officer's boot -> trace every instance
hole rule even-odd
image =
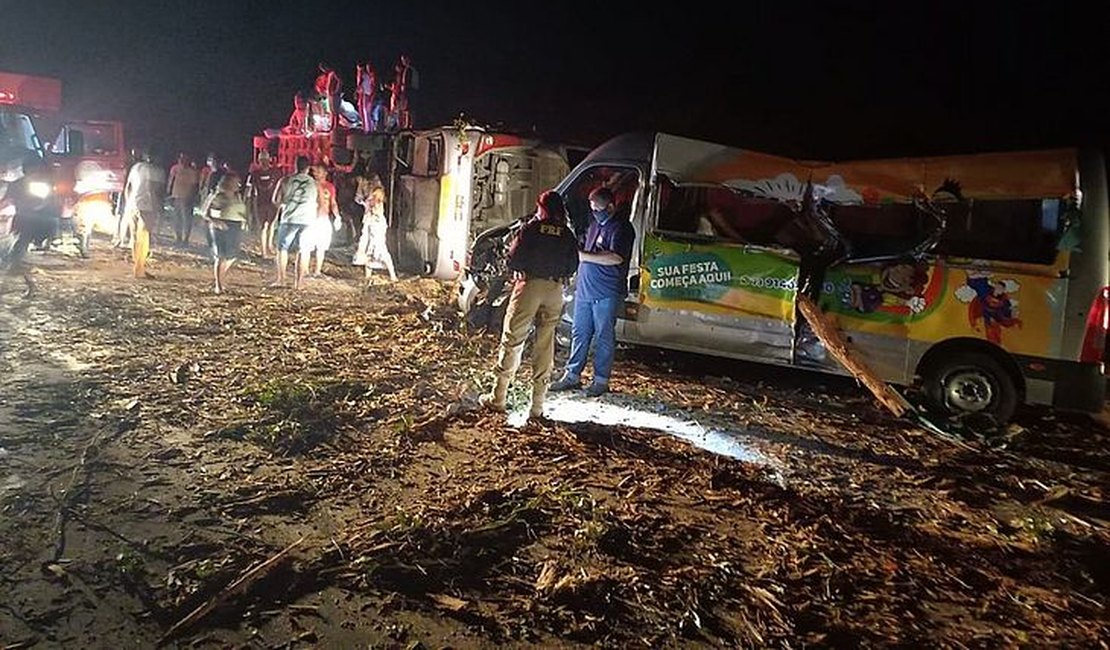
[[[500,376],[499,374],[492,392],[484,394],[478,399],[481,406],[503,413],[506,409],[507,392],[509,381],[508,377]]]
[[[529,419],[538,419],[543,417],[544,401],[547,390],[547,382],[534,384],[533,385],[531,404],[529,415]]]

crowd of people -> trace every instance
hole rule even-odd
[[[242,253],[243,239],[248,232],[258,233],[263,258],[275,260],[274,286],[285,286],[290,254],[295,252],[294,289],[301,289],[306,278],[323,276],[326,256],[333,243],[333,234],[347,226],[350,240],[358,233],[352,264],[364,267],[367,279],[376,267],[388,271],[391,280],[397,280],[394,265],[387,245],[386,192],[380,178],[365,165],[353,173],[353,202],[342,215],[335,180],[325,165],[312,166],[306,156],[297,159],[295,172],[285,176],[272,164],[269,153],[263,150],[244,178],[212,154],[200,169],[184,152],[167,173],[144,151],[130,168],[117,212],[119,220],[114,244],[132,249],[133,271],[135,278],[150,277],[145,267],[164,212],[168,207],[173,223],[174,246],[188,246],[196,219],[204,222],[206,241],[213,267],[214,292],[226,291],[229,270]]]
[[[506,263],[512,274],[511,293],[503,323],[493,388],[479,399],[483,407],[505,411],[509,385],[517,372],[527,337],[534,331],[530,418],[543,417],[547,392],[581,389],[583,374],[593,350],[592,380],[584,392],[593,398],[608,392],[615,349],[615,324],[627,293],[627,276],[635,235],[629,220],[615,209],[614,192],[602,185],[589,194],[590,214],[585,229],[570,225],[563,197],[550,189],[539,196],[534,214],[521,225],[509,247]],[[204,168],[198,170],[184,153],[166,174],[146,153],[130,168],[122,198],[120,240],[130,238],[135,278],[147,277],[146,264],[167,196],[172,207],[175,244],[187,245],[195,216],[204,220],[216,294],[227,290],[229,272],[240,255],[244,235],[252,229],[260,234],[263,256],[274,258],[274,286],[285,286],[290,255],[295,253],[294,288],[300,289],[308,275],[320,275],[333,233],[343,227],[335,185],[323,166],[312,166],[307,156],[297,158],[294,173],[282,176],[263,151],[243,182],[239,174],[210,156]],[[361,230],[351,263],[364,266],[367,278],[375,267],[385,268],[393,281],[396,275],[387,244],[386,192],[379,178],[365,166],[355,176],[354,202],[362,208]],[[551,384],[554,361],[554,335],[564,307],[563,289],[574,276],[575,289],[570,355],[560,378]],[[31,167],[27,177],[16,189],[17,195],[32,194],[39,172]],[[37,231],[23,229],[19,241],[33,242]]]
[[[593,350],[592,382],[585,388],[585,394],[594,398],[608,391],[615,350],[615,324],[627,291],[626,279],[635,235],[629,220],[615,214],[613,191],[601,186],[589,194],[590,216],[586,229],[576,235],[561,195],[550,190],[540,194],[533,217],[524,223],[510,244],[507,261],[513,284],[503,325],[492,390],[480,397],[483,407],[505,411],[509,384],[519,368],[526,339],[534,331],[530,418],[542,417],[547,392],[580,389],[583,373]],[[333,233],[343,227],[335,190],[325,167],[311,165],[307,156],[297,158],[294,173],[281,177],[264,151],[243,185],[236,173],[217,165],[212,157],[203,171],[194,170],[184,154],[165,178],[146,156],[128,174],[124,206],[133,224],[133,252],[136,278],[144,275],[150,232],[156,232],[162,189],[172,198],[177,242],[187,241],[195,204],[206,224],[213,265],[214,289],[218,294],[226,290],[228,272],[240,254],[243,234],[251,227],[260,233],[263,254],[275,260],[274,286],[286,286],[290,255],[295,255],[292,287],[300,289],[309,275],[320,275]],[[353,200],[362,207],[361,234],[351,263],[365,266],[367,278],[375,266],[383,266],[395,281],[396,276],[386,240],[385,189],[377,176],[364,169],[358,176]],[[560,378],[551,384],[554,361],[554,335],[563,310],[563,286],[576,277],[570,355]]]
[[[355,100],[352,104],[343,100],[343,79],[329,64],[321,62],[311,91],[294,94],[293,110],[287,123],[280,131],[287,134],[308,134],[334,131],[341,126],[366,132],[389,132],[411,128],[413,123],[410,108],[410,94],[419,88],[419,75],[408,54],[402,54],[394,66],[392,81],[384,82],[371,62],[356,63],[354,91]]]

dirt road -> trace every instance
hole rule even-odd
[[[887,417],[851,382],[647,350],[624,350],[618,359],[612,395],[596,401],[574,396],[554,403],[557,421],[520,427],[470,407],[490,368],[494,340],[460,332],[447,288],[427,279],[375,284],[364,292],[340,266],[301,293],[268,288],[259,259],[233,271],[227,296],[210,293],[207,264],[193,252],[159,251],[149,281],[133,282],[121,254],[101,247],[90,260],[38,258],[38,297],[0,296],[0,645],[11,648],[86,647],[579,647],[952,646],[1107,647],[1110,589],[1110,511],[1104,499],[1110,471],[1108,433],[1090,420],[1026,412],[1003,445],[953,444]]]

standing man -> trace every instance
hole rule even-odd
[[[196,205],[199,185],[199,173],[184,152],[178,155],[178,161],[170,168],[167,192],[173,201],[175,221],[174,225],[175,243],[188,245],[193,223],[193,211]]]
[[[279,171],[271,166],[271,157],[269,152],[264,150],[259,153],[257,166],[253,168],[248,175],[246,183],[246,197],[253,222],[259,227],[261,236],[261,248],[263,257],[268,258],[276,253],[273,249],[274,225],[277,215],[277,208],[273,200],[276,188],[281,176]]]
[[[328,65],[322,62],[318,65],[318,75],[315,81],[314,89],[316,93],[318,101],[323,102],[324,109],[328,115],[329,125],[327,131],[334,130],[337,124],[341,86],[341,80],[336,72]],[[314,128],[318,125],[313,124]]]
[[[133,166],[128,176],[125,187],[126,205],[132,224],[132,240],[133,274],[136,279],[149,277],[145,268],[151,245],[151,239],[157,232],[158,223],[163,204],[163,192],[166,186],[166,176],[163,170],[153,163],[149,152],[143,151],[140,162]]]
[[[363,133],[377,132],[377,127],[373,113],[373,108],[378,84],[376,71],[370,62],[356,65],[357,85],[357,102]]]
[[[273,199],[274,203],[279,205],[280,221],[278,228],[278,253],[276,257],[277,271],[276,286],[284,286],[286,270],[290,250],[296,249],[298,254],[294,279],[294,289],[299,290],[303,281],[307,265],[307,249],[301,242],[304,231],[317,219],[318,201],[318,191],[316,181],[308,173],[310,160],[305,156],[298,156],[295,163],[296,173],[282,179],[276,187]]]
[[[216,294],[222,294],[226,289],[227,273],[239,255],[242,235],[246,228],[247,212],[246,203],[239,197],[240,185],[239,177],[233,173],[228,173],[221,178],[215,195],[206,204],[203,216],[211,233],[213,262],[214,290]]]
[[[207,155],[205,166],[199,170],[198,182],[199,200],[200,203],[205,203],[211,194],[215,189],[215,183],[212,178],[219,168],[217,157],[213,152]]]
[[[316,165],[309,172],[315,178],[317,185],[317,219],[306,229],[301,238],[301,248],[310,270],[313,252],[316,256],[315,270],[311,272],[312,277],[321,277],[326,254],[331,245],[333,231],[337,231],[342,225],[341,217],[336,199],[336,192],[334,184],[327,180],[327,169],[322,165]]]
[[[505,411],[508,385],[520,365],[524,343],[534,323],[536,330],[533,348],[532,391],[530,418],[542,417],[544,400],[554,361],[554,334],[562,313],[564,284],[574,272],[577,265],[577,243],[567,222],[565,207],[561,196],[550,189],[539,196],[534,218],[523,226],[510,246],[507,265],[513,273],[514,283],[504,322],[496,369],[496,382],[492,392],[479,397],[481,405],[500,411]]]
[[[615,217],[613,194],[608,188],[599,188],[590,193],[591,218],[580,254],[577,274],[572,331],[572,347],[563,378],[551,386],[552,391],[568,390],[580,387],[581,374],[586,364],[590,343],[594,342],[593,383],[585,390],[588,396],[595,397],[607,392],[615,350],[615,324],[618,312],[627,296],[627,279],[630,259],[635,239],[635,230],[628,220]]]
[[[126,202],[126,192],[120,192],[117,197],[115,209],[115,215],[117,219],[116,230],[112,239],[112,245],[117,248],[131,248],[133,244],[131,238],[133,234],[130,228],[130,222],[129,211]],[[127,160],[127,166],[128,174],[140,160],[140,154],[137,149],[133,148],[128,151]]]
[[[395,77],[392,87],[391,108],[397,120],[397,128],[402,130],[412,128],[412,121],[410,107],[410,93],[419,89],[419,76],[416,68],[412,65],[410,57],[406,54],[401,54],[395,68]]]

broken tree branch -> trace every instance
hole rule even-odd
[[[835,325],[808,296],[798,293],[797,300],[799,309],[827,350],[831,354],[857,379],[873,393],[879,402],[897,417],[901,417],[912,407],[897,392],[876,376],[866,364],[858,357],[841,336]]]
[[[302,537],[273,556],[243,573],[233,582],[173,626],[161,638],[159,645],[162,645],[182,631],[196,623],[233,596],[243,592],[253,583],[268,573],[275,567],[296,547],[306,538]]]

